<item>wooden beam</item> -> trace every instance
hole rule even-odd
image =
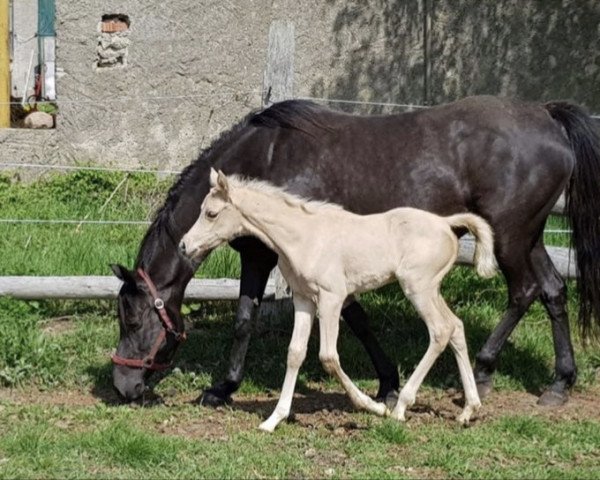
[[[273,21],[270,26],[269,33],[266,65],[263,80],[263,106],[267,107],[273,103],[294,97],[293,96],[294,84],[294,58],[295,48],[294,25],[292,22],[284,21]]]
[[[10,128],[10,91],[11,86],[10,65],[9,30],[9,0],[0,0],[0,128]]]
[[[111,299],[116,298],[122,282],[115,277],[109,276],[36,277],[32,276],[5,276],[0,278],[0,296],[9,296],[14,298],[30,300],[37,299]],[[220,300],[237,300],[239,295],[239,281],[231,279],[193,279],[189,284],[185,293],[185,299],[189,301]],[[264,299],[269,300],[273,299],[275,290],[274,282],[268,282],[265,292]]]
[[[577,274],[575,252],[569,248],[546,246],[546,249],[557,270],[563,278],[572,279],[576,278]],[[473,265],[474,247],[474,240],[469,238],[462,238],[459,243],[459,253],[457,263],[468,265]]]
[[[5,276],[0,278],[0,296],[9,296],[20,299],[115,299],[122,283],[114,277],[92,276],[59,277]],[[239,281],[231,279],[193,279],[188,286],[185,293],[185,299],[189,301],[222,300],[237,300],[239,293]],[[562,278],[576,278],[577,273],[574,253],[570,248],[554,247],[545,247]],[[457,263],[468,265],[473,264],[474,244],[473,238],[461,239]],[[276,299],[276,283],[274,279],[270,279],[266,287],[264,299],[268,301]]]
[[[263,107],[267,107],[277,102],[293,98],[294,86],[294,67],[295,39],[294,22],[276,20],[271,23],[269,33],[266,64],[263,77]],[[275,296],[277,300],[289,298],[287,284],[277,266],[271,273],[269,279],[275,283]],[[268,315],[276,314],[276,310],[282,309],[273,305],[273,312],[266,309],[261,310]]]

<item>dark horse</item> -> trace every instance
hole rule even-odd
[[[117,349],[113,374],[115,388],[128,400],[141,396],[150,372],[168,366],[184,328],[180,310],[185,288],[197,267],[179,254],[178,242],[199,216],[200,203],[209,190],[209,167],[267,180],[305,197],[332,201],[362,215],[410,205],[442,215],[471,211],[484,217],[495,230],[495,254],[508,285],[508,309],[476,358],[476,378],[481,396],[489,393],[498,355],[515,326],[535,299],[541,299],[550,317],[556,358],[554,380],[539,399],[542,404],[563,404],[577,377],[566,309],[566,286],[544,248],[542,235],[546,219],[562,191],[567,191],[567,206],[579,272],[580,327],[585,335],[600,324],[600,150],[600,141],[591,118],[579,107],[563,102],[538,105],[484,96],[467,98],[448,105],[390,116],[357,116],[336,112],[306,101],[286,101],[249,115],[224,134],[183,171],[144,237],[133,272],[115,264],[113,271],[124,283],[119,295],[120,340]],[[277,263],[276,255],[256,239],[245,237],[231,242],[241,257],[241,288],[228,376],[203,393],[204,404],[223,403],[240,385],[253,317],[262,298],[269,273]],[[341,315],[366,348],[380,380],[379,398],[400,387],[396,368],[383,353],[368,326],[367,315],[356,301],[345,307]]]

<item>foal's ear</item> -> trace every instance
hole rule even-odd
[[[215,187],[217,184],[218,173],[217,172],[214,168],[211,167],[210,172],[210,187]]]
[[[117,264],[110,264],[111,269],[116,277],[125,283],[135,285],[136,281],[134,277],[133,272],[129,270],[125,267],[121,265]]]
[[[229,183],[227,178],[224,173],[220,170],[218,172],[217,180],[217,184],[219,188],[219,189],[226,197],[229,201],[230,196]]]

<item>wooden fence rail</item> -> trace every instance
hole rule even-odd
[[[121,283],[116,277],[98,276],[43,277],[35,276],[5,276],[0,278],[0,296],[9,296],[20,299],[113,299],[117,297]],[[193,279],[188,286],[185,293],[185,300],[190,301],[219,300],[237,300],[239,293],[239,281],[231,279]],[[565,278],[576,278],[576,268],[574,254],[569,248],[553,247],[546,247],[559,273]],[[474,251],[474,241],[470,239],[461,239],[457,263],[471,265]],[[269,279],[264,298],[267,302],[275,299],[276,285],[275,279]]]
[[[0,296],[10,296],[14,298],[30,300],[37,299],[112,299],[116,298],[122,282],[113,276],[66,276],[62,277],[54,276],[5,276],[0,278]],[[237,300],[239,293],[239,281],[232,279],[193,279],[189,284],[185,293],[185,299],[189,301],[220,300]],[[274,281],[267,284],[264,298],[269,301],[274,297],[275,289]]]

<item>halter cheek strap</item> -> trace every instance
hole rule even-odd
[[[168,333],[173,334],[177,342],[177,346],[181,343],[186,340],[186,333],[176,331],[165,307],[164,301],[159,296],[156,287],[148,275],[143,269],[140,268],[136,271],[146,284],[154,301],[154,305],[163,326],[149,353],[142,359],[132,359],[119,356],[115,353],[111,357],[113,364],[136,368],[142,368],[155,371],[160,371],[168,369],[172,366],[172,362],[165,364],[155,362],[154,360],[162,343],[166,338]]]

